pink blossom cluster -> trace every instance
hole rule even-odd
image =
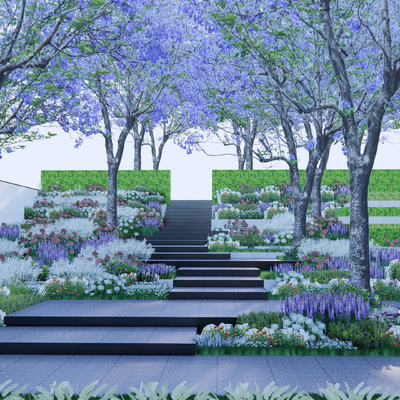
[[[40,201],[38,199],[34,204],[32,208],[34,208],[33,209],[45,207],[50,208],[54,208],[54,202],[53,200],[49,201],[45,198],[44,199]]]
[[[97,208],[98,206],[98,202],[97,200],[93,201],[93,200],[89,198],[89,199],[84,198],[83,200],[79,201],[78,201],[71,206],[80,208],[85,207],[90,207]]]

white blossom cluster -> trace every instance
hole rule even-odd
[[[300,258],[313,252],[317,251],[321,254],[329,254],[330,256],[343,257],[348,258],[349,254],[349,240],[347,239],[332,240],[322,239],[304,239],[300,242],[300,246],[298,252]]]
[[[53,262],[51,267],[49,271],[49,277],[52,279],[56,279],[60,277],[72,277],[76,276],[82,279],[83,277],[92,275],[98,273],[104,272],[104,267],[96,263],[94,259],[90,261],[81,257],[78,257],[73,259],[71,263],[66,259],[60,259]]]
[[[93,220],[89,222],[89,219],[81,218],[74,219],[60,219],[49,225],[45,226],[41,224],[37,224],[29,229],[33,235],[38,234],[42,234],[39,229],[45,229],[46,234],[50,234],[53,230],[56,234],[61,233],[62,228],[67,230],[67,234],[71,234],[75,231],[78,235],[84,238],[88,238],[92,237],[93,233],[97,226],[94,224]],[[28,230],[22,229],[20,235],[26,238],[28,234]]]
[[[111,258],[117,255],[118,252],[122,252],[126,256],[133,254],[141,259],[147,261],[154,252],[155,250],[150,243],[146,243],[146,240],[140,241],[133,239],[128,239],[123,242],[122,240],[116,240],[108,242],[104,245],[95,249],[95,247],[91,245],[87,245],[81,249],[78,259],[83,258],[85,259],[94,257],[92,253],[95,251],[98,253],[98,258],[103,258],[107,255]]]
[[[290,285],[292,286],[296,286],[300,284],[307,287],[310,292],[320,291],[324,287],[320,283],[316,282],[311,283],[310,279],[305,278],[302,273],[298,273],[294,271],[288,271],[290,272],[284,273],[280,276],[277,276],[275,279],[278,285],[272,289],[271,292],[273,295],[277,295],[280,289]]]
[[[4,238],[0,239],[0,254],[3,254],[9,257],[13,257],[12,253],[14,252],[18,252],[20,257],[21,256],[25,253],[25,249],[23,245],[19,244],[18,243],[17,241],[13,241]]]
[[[222,233],[217,234],[219,235],[210,236],[206,239],[208,239],[207,247],[210,248],[211,246],[220,244],[222,245],[226,244],[234,246],[238,249],[240,245],[239,241],[234,241],[230,235],[228,234]]]
[[[9,258],[0,263],[0,285],[4,282],[9,281],[14,278],[21,279],[28,281],[36,280],[42,271],[42,269],[36,264],[32,264],[31,260],[20,259],[14,258]]]

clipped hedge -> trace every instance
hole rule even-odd
[[[400,216],[400,207],[370,207],[369,206],[368,211],[370,217],[379,216]],[[337,217],[350,216],[350,208],[348,207],[343,207],[345,208],[335,209],[333,214]]]
[[[240,184],[246,184],[253,187],[264,187],[273,185],[284,180],[289,181],[289,170],[212,170],[212,186],[213,200],[215,203],[215,198],[216,190],[224,188],[234,189],[235,183]],[[391,170],[372,170],[369,186],[369,192],[373,193],[377,192],[381,193],[388,192],[400,192],[400,170],[395,169]],[[348,169],[344,170],[326,170],[323,176],[322,185],[326,185],[336,180],[348,184],[349,180]],[[301,183],[304,184],[305,180],[305,170],[300,170]]]
[[[63,185],[67,189],[74,189],[76,185],[84,189],[87,184],[92,184],[96,183],[104,186],[108,186],[108,174],[106,170],[41,170],[41,183],[43,189],[58,182],[59,185]],[[171,171],[167,170],[156,171],[150,170],[119,170],[117,183],[118,189],[133,188],[137,185],[145,185],[150,189],[156,191],[165,196],[167,203],[169,203],[171,194]]]

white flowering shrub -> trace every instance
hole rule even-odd
[[[49,271],[49,279],[55,279],[61,277],[77,277],[81,278],[92,275],[98,273],[104,272],[104,267],[96,263],[94,259],[90,261],[81,257],[73,259],[71,263],[66,259],[60,259],[53,262],[51,267]]]
[[[82,248],[80,254],[80,258],[93,258],[93,252],[96,251],[99,255],[96,257],[104,259],[107,254],[111,258],[115,257],[118,252],[122,252],[126,256],[130,255],[134,255],[140,259],[146,261],[151,257],[155,250],[146,240],[141,241],[133,239],[127,239],[123,241],[119,239],[106,243],[106,244],[95,249],[94,246],[88,245]]]
[[[293,229],[289,229],[285,231],[282,231],[274,235],[274,239],[273,243],[278,245],[291,246],[292,244],[293,239],[294,235],[294,231]]]
[[[75,231],[77,235],[83,238],[91,238],[96,227],[93,221],[89,221],[88,219],[80,218],[76,219],[62,219],[58,220],[53,223],[46,226],[39,224],[34,225],[36,226],[31,227],[29,231],[32,232],[32,235],[38,234],[42,234],[41,229],[45,229],[46,234],[50,234],[53,230],[56,234],[61,233],[61,229],[66,229],[69,234]],[[21,236],[27,237],[28,230],[21,230]]]
[[[0,288],[0,296],[8,296],[10,293],[10,289],[9,289],[5,286],[2,288]]]
[[[300,258],[313,252],[317,251],[321,254],[328,254],[331,256],[348,258],[349,254],[349,240],[347,239],[330,240],[326,239],[321,239],[317,240],[313,239],[303,239],[300,243],[298,254]]]
[[[272,219],[266,219],[260,222],[259,227],[260,230],[266,230],[274,232],[278,232],[282,230],[293,229],[294,227],[294,215],[288,211],[283,213],[277,214],[272,217]]]
[[[126,279],[122,276],[118,276],[104,272],[100,272],[102,273],[95,274],[89,278],[88,285],[84,293],[92,296],[97,295],[117,295],[125,292],[126,288]]]
[[[132,219],[137,215],[138,215],[140,211],[139,208],[135,208],[124,206],[121,206],[117,207],[117,216],[120,220],[121,223],[121,219]]]
[[[302,273],[298,273],[294,271],[289,271],[278,276],[277,275],[275,279],[278,285],[272,289],[271,292],[272,295],[277,295],[284,292],[286,288],[292,287],[296,287],[300,286],[307,289],[307,291],[311,292],[317,292],[321,291],[322,287],[320,283],[316,282],[312,283],[309,279],[305,278]]]
[[[4,255],[8,257],[17,256],[21,256],[25,253],[25,249],[23,245],[18,243],[17,241],[13,241],[6,239],[2,238],[1,240],[0,238],[0,255]],[[12,254],[14,253],[19,253],[17,254]]]
[[[230,235],[229,234],[221,233],[217,234],[219,235],[210,236],[207,238],[208,242],[206,246],[208,247],[210,251],[226,251],[228,252],[235,249],[239,249],[240,244],[238,241],[234,241]]]
[[[36,280],[42,271],[41,267],[36,264],[32,264],[31,260],[20,259],[14,258],[7,258],[4,262],[0,263],[0,285],[4,282],[11,280],[13,278],[22,279],[25,281],[31,281]]]
[[[3,326],[4,324],[4,318],[6,315],[7,314],[0,309],[0,326]]]

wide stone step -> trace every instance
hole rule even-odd
[[[261,278],[257,277],[249,276],[240,276],[242,277],[234,276],[178,276],[173,282],[173,287],[231,287],[235,288],[240,287],[263,287],[264,282]]]
[[[193,327],[115,327],[93,326],[7,326],[0,329],[0,354],[19,354],[30,355],[35,354],[50,355],[195,355],[195,340],[197,328]]]
[[[192,245],[200,245],[204,246],[207,242],[208,241],[203,239],[191,240],[175,240],[163,239],[159,238],[156,236],[136,236],[137,240],[142,240],[146,239],[147,242],[156,245],[183,245],[187,246]]]
[[[255,267],[261,270],[268,270],[272,269],[273,265],[277,264],[282,261],[270,259],[257,259],[253,260],[235,259],[227,259],[229,258],[222,259],[215,256],[211,259],[192,259],[188,257],[179,259],[171,257],[157,258],[157,262],[163,263],[161,262],[169,263],[169,265],[173,265],[179,268],[183,267],[188,268],[224,268],[239,267],[243,268],[248,267]],[[230,254],[228,253],[205,253],[208,254]],[[162,253],[155,253],[152,255],[157,255]]]
[[[268,292],[263,288],[245,288],[223,287],[174,287],[170,292],[170,299],[173,300],[268,300]]]
[[[230,258],[230,253],[219,253],[197,252],[193,252],[189,253],[183,252],[158,252],[152,254],[151,259],[154,260],[169,260],[190,259],[199,261],[206,260],[224,259],[229,260]]]
[[[158,245],[154,244],[153,247],[154,247],[156,252],[175,252],[173,253],[180,252],[178,253],[185,252],[193,252],[200,253],[198,252],[204,253],[208,252],[208,248],[204,245]]]
[[[205,267],[180,267],[177,271],[178,276],[214,276],[251,276],[258,277],[260,273],[260,269],[255,267],[249,267],[245,268],[239,267]]]

